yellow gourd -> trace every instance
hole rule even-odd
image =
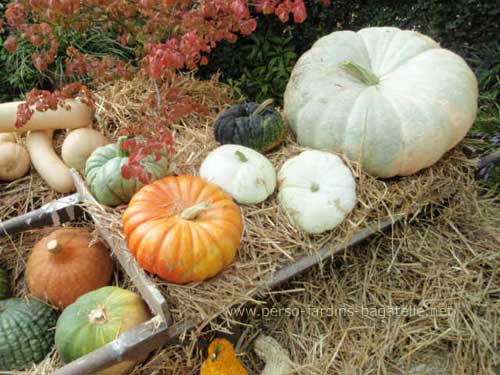
[[[236,355],[235,349],[229,341],[221,338],[217,338],[211,342],[208,351],[208,357],[203,363],[201,367],[200,375],[248,375],[248,372]]]

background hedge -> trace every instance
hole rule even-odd
[[[371,26],[394,26],[406,29],[415,29],[437,40],[443,47],[451,49],[468,59],[475,69],[496,67],[500,62],[500,46],[499,42],[500,28],[500,9],[498,0],[461,0],[449,1],[427,0],[406,1],[370,0],[361,1],[343,0],[333,0],[331,6],[325,8],[318,0],[306,0],[308,8],[308,18],[304,24],[289,23],[285,29],[276,17],[260,16],[258,30],[252,37],[243,39],[234,44],[224,43],[215,50],[210,59],[211,63],[200,72],[204,77],[217,71],[221,71],[223,79],[236,85],[242,94],[259,100],[270,91],[279,99],[283,91],[264,88],[259,91],[253,81],[260,76],[279,72],[278,78],[274,77],[276,86],[282,87],[283,72],[290,72],[295,59],[311,47],[314,42],[322,36],[338,30],[356,30]],[[282,61],[285,65],[279,70],[269,64],[270,59],[265,52],[250,54],[255,49],[260,50],[265,41],[280,45],[280,49],[289,53]],[[293,53],[294,59],[290,58]]]

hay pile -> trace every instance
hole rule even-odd
[[[344,223],[334,230],[323,235],[309,236],[296,229],[277,204],[276,194],[260,205],[243,208],[245,220],[245,234],[235,263],[212,280],[183,286],[168,284],[155,277],[155,281],[171,305],[174,321],[192,321],[215,322],[214,318],[222,313],[227,321],[232,321],[227,311],[230,306],[252,302],[256,289],[269,278],[275,270],[317,250],[327,242],[341,243],[350,239],[356,231],[373,222],[398,212],[415,214],[430,203],[436,203],[453,193],[457,185],[469,183],[471,165],[459,150],[454,150],[435,166],[415,176],[402,179],[378,180],[362,172],[358,165],[348,162],[357,179],[358,205]],[[197,81],[188,76],[178,76],[175,85],[180,92],[190,96],[192,100],[206,105],[211,112],[205,116],[193,115],[173,127],[177,152],[173,158],[176,165],[176,174],[197,174],[201,163],[207,154],[217,146],[213,134],[214,121],[219,112],[234,102],[227,87],[217,82],[216,78],[210,81]],[[98,93],[98,117],[100,126],[104,129],[122,129],[140,122],[143,115],[143,104],[154,89],[153,84],[138,77],[132,81],[121,81]],[[277,169],[290,157],[304,150],[289,136],[284,146],[267,155]],[[122,209],[111,209],[100,217],[105,222],[120,232]]]
[[[258,305],[247,305],[246,313],[241,316],[241,325],[231,327],[237,334],[243,358],[251,374],[259,374],[263,365],[252,351],[252,339],[261,332],[272,335],[289,350],[297,374],[312,375],[338,374],[459,375],[491,375],[500,373],[500,250],[500,200],[491,198],[479,198],[475,184],[456,185],[457,193],[447,203],[447,207],[438,207],[432,217],[422,215],[410,225],[397,225],[390,234],[351,249],[320,270],[315,269],[262,299]],[[135,371],[135,375],[157,374],[170,375],[197,375],[206,344],[215,334],[207,329],[198,344],[172,347],[161,350],[147,363]],[[269,308],[280,309],[279,317],[271,317]],[[250,308],[256,308],[255,313],[262,315],[253,317]]]
[[[472,165],[458,149],[449,153],[441,162],[417,175],[403,179],[377,180],[363,173],[356,164],[349,164],[358,181],[358,203],[356,209],[340,227],[324,235],[308,236],[297,230],[279,208],[275,195],[259,206],[243,207],[245,219],[245,235],[235,263],[213,280],[184,286],[168,284],[153,278],[169,302],[175,321],[201,321],[198,330],[188,335],[190,344],[160,350],[146,363],[136,369],[135,374],[197,374],[205,344],[217,333],[240,330],[239,347],[245,352],[244,359],[252,374],[262,370],[262,364],[250,351],[252,338],[262,330],[273,335],[289,349],[299,374],[356,373],[403,373],[407,369],[438,358],[437,364],[456,369],[456,373],[486,374],[491,370],[495,351],[498,345],[498,295],[500,288],[498,276],[499,221],[492,202],[478,200],[472,177]],[[177,174],[197,174],[199,166],[208,152],[217,146],[213,137],[213,122],[219,112],[234,102],[231,90],[216,81],[197,81],[188,76],[177,76],[176,88],[209,108],[209,115],[192,115],[172,127],[176,134],[176,154],[174,158]],[[375,221],[397,212],[410,213],[406,226],[400,225],[389,235],[372,241],[368,247],[356,247],[336,256],[334,263],[308,273],[282,290],[264,298],[254,292],[276,269],[318,249],[327,242],[343,243],[369,222]],[[114,139],[120,130],[140,123],[143,116],[143,104],[155,88],[138,76],[134,81],[122,81],[97,92],[97,127]],[[57,197],[33,170],[27,177],[9,184],[0,184],[0,216],[3,220],[39,207]],[[0,240],[1,257],[0,264],[9,270],[18,296],[27,293],[22,280],[25,261],[33,243],[43,235],[42,230]],[[443,306],[452,308],[452,316],[433,317],[426,313],[416,316],[389,316],[384,320],[378,315],[361,314],[364,308],[396,306],[424,306],[428,311]],[[266,318],[234,314],[230,307],[252,306],[301,308],[307,311],[297,315]],[[290,157],[303,150],[289,137],[284,146],[268,155],[277,169]],[[122,208],[109,209],[101,218],[120,235]],[[54,353],[30,373],[38,375],[50,373],[61,364]],[[325,306],[337,316],[315,316],[315,309]],[[129,287],[127,279],[118,271],[114,284]],[[446,199],[450,205],[435,218],[435,209]],[[423,220],[422,210],[426,211],[429,221]],[[239,320],[244,326],[235,326]]]

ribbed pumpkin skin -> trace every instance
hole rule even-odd
[[[56,347],[64,362],[68,363],[100,348],[116,339],[119,335],[144,322],[151,318],[148,308],[139,295],[130,291],[115,286],[107,286],[81,296],[76,302],[65,309],[57,321],[55,339]],[[102,375],[117,375],[122,373],[133,365],[133,361],[128,361],[96,373]],[[101,323],[92,323],[88,317],[97,309],[103,309],[105,316],[105,321]]]
[[[243,221],[239,207],[232,200],[230,195],[214,184],[209,183],[200,177],[190,176],[172,176],[157,181],[141,189],[132,199],[123,216],[124,231],[130,250],[144,269],[170,282],[181,283],[204,280],[213,276],[233,261],[240,243],[243,229]],[[188,220],[181,217],[184,210],[199,204],[210,204],[209,208],[200,213],[196,218]]]
[[[9,281],[7,272],[3,269],[0,269],[0,300],[7,298],[10,294]]]
[[[34,247],[27,264],[26,271],[27,282],[31,293],[39,299],[47,300],[52,304],[63,308],[74,302],[77,298],[86,293],[104,286],[108,284],[112,276],[113,268],[113,262],[108,250],[99,242],[94,242],[89,232],[80,228],[62,228],[41,239]],[[53,240],[57,241],[61,248],[55,253],[51,253],[47,248],[47,244]]]
[[[54,342],[54,332],[53,328],[56,324],[57,317],[55,311],[50,307],[39,301],[33,299],[12,298],[0,301],[0,371],[5,371],[22,370],[28,368],[32,365],[42,361],[51,350]]]
[[[85,173],[87,182],[94,196],[99,202],[110,206],[114,206],[127,203],[135,192],[136,192],[144,185],[136,178],[126,179],[122,177],[121,171],[123,166],[128,162],[128,157],[120,149],[120,142],[98,148],[94,151],[86,162]],[[170,173],[168,157],[161,157],[159,161],[154,161],[154,155],[140,161],[145,169],[152,174],[152,181],[164,177]]]
[[[259,107],[258,103],[251,102],[235,105],[223,112],[216,122],[215,127],[215,138],[221,144],[239,144],[251,148],[260,152],[264,152],[273,149],[283,142],[287,134],[287,129],[283,122],[280,113],[270,106],[257,115],[253,115],[254,111]]]
[[[458,144],[464,137],[473,123],[477,113],[478,83],[474,73],[461,57],[443,48],[432,39],[415,31],[403,30],[392,27],[372,27],[357,31],[338,31],[320,38],[312,47],[301,56],[294,67],[284,95],[284,115],[300,145],[345,155],[350,159],[360,162],[365,171],[377,177],[391,177],[397,175],[410,175],[434,164],[449,150]],[[353,70],[354,64],[364,69],[366,74]]]

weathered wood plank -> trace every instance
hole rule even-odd
[[[317,253],[303,257],[296,261],[276,271],[267,282],[266,282],[258,289],[261,291],[271,290],[273,289],[313,267],[319,264],[326,259],[333,256],[335,254],[345,250],[347,248],[358,244],[377,234],[390,228],[405,216],[401,214],[397,214],[395,215],[380,222],[380,223],[369,225],[355,234],[351,240],[345,243],[335,246],[335,244],[328,243],[321,248]]]
[[[131,280],[155,315],[159,315],[168,327],[172,322],[168,303],[159,290],[137,262],[129,250],[125,241],[115,234],[102,223],[96,216],[89,212],[94,222],[99,233],[108,244],[116,257],[131,279]],[[76,170],[71,169],[71,173],[82,202],[93,207],[101,207],[101,205],[97,202]]]
[[[169,327],[158,317],[156,317],[120,335],[119,338],[97,350],[90,353],[74,361],[55,371],[53,375],[88,375],[107,368],[123,361],[132,360],[139,358],[143,358],[149,353],[176,339],[185,332],[195,327],[195,325],[190,323],[173,325]]]
[[[22,215],[4,221],[0,221],[0,238],[5,236],[10,235],[24,231],[50,225],[58,226],[63,223],[75,220],[84,214],[82,210],[78,205],[79,201],[79,194],[76,193],[71,195],[52,201],[39,208]]]

